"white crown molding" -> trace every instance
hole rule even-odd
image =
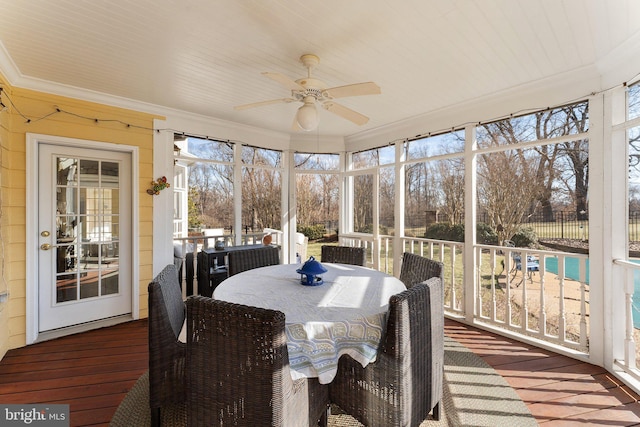
[[[0,40],[0,72],[2,72],[10,85],[15,86],[17,81],[21,78],[21,74],[18,69],[15,63],[7,51],[3,43]]]
[[[347,136],[345,142],[348,151],[356,151],[372,147],[379,147],[399,140],[412,138],[430,133],[439,133],[450,129],[462,127],[467,124],[494,120],[524,111],[534,111],[587,98],[593,92],[601,91],[603,79],[594,64],[576,70],[521,85],[493,94],[487,94],[477,98],[432,111],[383,126]]]

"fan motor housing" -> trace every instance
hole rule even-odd
[[[321,91],[322,91],[326,89],[326,84],[320,80],[312,77],[306,77],[308,78],[304,78],[296,80],[296,84],[297,83],[302,86],[307,90],[311,89],[315,89]]]

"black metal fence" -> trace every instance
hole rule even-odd
[[[556,211],[547,214],[537,213],[527,215],[521,225],[531,227],[539,238],[560,239],[573,239],[584,240],[588,239],[588,213],[572,211]],[[434,224],[443,223],[464,224],[464,215],[457,216],[454,221],[450,221],[450,216],[436,211],[426,211],[424,215],[406,216],[405,221],[406,230],[411,230],[413,235],[418,236],[423,235],[427,228]],[[630,234],[636,237],[635,240],[640,240],[640,212],[634,212],[630,217]],[[477,223],[492,224],[489,215],[485,212],[478,212]]]
[[[573,211],[555,211],[550,214],[544,215],[540,213],[528,215],[522,225],[532,227],[538,238],[559,239],[573,239],[584,240],[588,239],[588,213],[581,213]],[[408,234],[418,237],[424,236],[427,228],[434,224],[441,223],[450,223],[449,215],[433,211],[427,211],[421,215],[405,216],[405,229]],[[640,211],[631,211],[629,215],[629,241],[640,241]],[[391,232],[394,226],[394,218],[380,218],[380,224]],[[335,233],[338,228],[338,221],[328,221],[323,224],[328,233]],[[481,223],[490,224],[489,216],[485,211],[477,214],[477,221]],[[246,234],[258,232],[263,230],[254,230],[249,226],[244,226],[242,232]],[[451,223],[464,224],[464,215],[460,215]],[[232,227],[225,227],[225,230],[232,234]]]

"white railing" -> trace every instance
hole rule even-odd
[[[463,255],[464,244],[459,242],[442,241],[422,238],[408,238],[402,238],[402,252],[410,252],[443,262],[445,281],[444,285],[445,297],[445,310],[451,314],[462,315],[464,308],[463,300],[464,296],[463,275]],[[367,254],[367,265],[392,275],[399,276],[400,270],[394,267],[393,236],[381,236],[376,240],[371,235],[349,234],[340,236],[340,244],[349,246],[364,247]],[[398,260],[402,257],[400,253]]]
[[[440,261],[444,264],[444,274],[445,312],[457,316],[464,316],[465,298],[475,298],[476,313],[472,317],[482,323],[564,347],[579,352],[588,353],[589,317],[588,255],[537,250],[522,248],[476,245],[474,250],[476,255],[475,278],[476,288],[472,295],[465,295],[463,243],[411,237],[402,237],[400,243],[401,253],[395,256],[393,236],[381,236],[375,240],[371,235],[350,234],[340,236],[340,244],[365,248],[367,256],[367,265],[396,276],[400,275],[400,270],[394,267],[394,262],[401,262],[402,252],[409,252]],[[634,288],[634,273],[640,270],[640,265],[624,261],[615,263],[629,270],[625,287],[626,310],[628,314],[625,348],[625,359],[621,364],[631,370],[636,370],[634,330],[631,313]],[[233,235],[211,237],[195,236],[174,239],[182,248],[182,255],[192,251],[194,260],[194,271],[197,271],[197,252],[207,245],[213,245],[207,239],[223,240],[227,246],[236,240]],[[242,235],[242,244],[260,243],[263,233]]]
[[[476,245],[477,312],[475,317],[489,324],[581,352],[588,352],[589,307],[587,274],[588,266],[588,256],[581,254],[535,250],[527,248],[501,247],[481,245]]]
[[[476,313],[472,316],[476,321],[526,337],[530,337],[569,349],[573,352],[588,353],[589,316],[588,255],[537,250],[522,248],[476,245],[475,290],[472,295],[465,295],[463,243],[411,237],[403,237],[401,241],[401,252],[409,252],[440,261],[444,264],[445,312],[457,316],[464,316],[465,298],[475,298]],[[349,234],[340,237],[340,244],[367,248],[367,262],[371,267],[399,276],[399,269],[394,269],[393,236],[381,236],[376,240],[371,235]],[[635,348],[630,337],[630,347]],[[400,253],[395,259],[400,262]],[[634,267],[640,269],[640,265]]]
[[[415,254],[439,261],[444,264],[444,304],[445,312],[459,316],[464,314],[464,259],[463,255],[464,251],[464,243],[412,237],[406,237],[402,239],[402,252],[407,252]]]
[[[618,259],[614,260],[615,268],[622,268],[624,272],[624,317],[625,331],[623,360],[616,360],[616,363],[629,374],[633,376],[636,380],[640,380],[640,371],[637,366],[636,343],[636,338],[635,334],[639,332],[634,328],[633,313],[634,309],[633,298],[635,287],[636,277],[640,276],[640,264],[626,260]]]
[[[174,247],[174,257],[180,260],[176,263],[180,266],[186,266],[188,261],[192,263],[193,269],[193,278],[190,277],[190,269],[182,268],[182,281],[183,297],[188,295],[187,288],[191,285],[187,282],[192,279],[193,293],[197,295],[197,253],[203,249],[213,248],[216,242],[223,242],[224,247],[235,246],[236,237],[233,233],[215,236],[206,236],[202,235],[185,237],[173,237]],[[261,243],[265,233],[261,232],[259,233],[249,233],[240,235],[240,245],[249,245]],[[187,260],[187,254],[194,254],[192,259]]]

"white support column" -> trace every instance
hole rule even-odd
[[[339,230],[339,235],[353,231],[353,177],[347,174],[346,172],[351,170],[351,156],[347,153],[344,152],[340,154],[341,173],[339,197],[341,208]]]
[[[476,134],[476,129],[474,125],[468,125],[465,129],[465,151],[464,155],[465,169],[465,235],[464,258],[464,311],[465,317],[468,322],[473,322],[475,314],[475,310],[477,287],[475,269],[476,271],[476,252],[474,248],[476,240],[477,192],[476,188],[477,180],[476,176],[477,162],[475,151],[477,147]]]
[[[589,102],[589,218],[589,256],[591,260],[589,268],[590,277],[589,284],[589,353],[592,364],[603,365],[605,328],[604,311],[605,288],[610,279],[612,261],[611,254],[611,217],[612,213],[610,200],[611,192],[605,190],[611,187],[612,159],[612,151],[604,148],[609,145],[611,130],[611,118],[605,110],[604,105],[604,95],[600,94],[590,97]]]
[[[612,267],[612,259],[628,259],[628,147],[627,132],[624,126],[627,116],[626,104],[627,106],[626,87],[621,87],[605,93],[603,102],[604,110],[602,148],[599,154],[604,158],[603,188],[602,193],[596,196],[590,195],[590,200],[594,201],[603,200],[600,207],[603,211],[603,250],[600,259],[596,257],[591,265],[601,263],[603,268],[601,281],[603,285],[602,294],[602,335],[601,340],[602,350],[597,350],[602,353],[601,360],[605,368],[613,369],[615,360],[625,360],[625,348],[631,347],[633,335],[626,337],[626,311],[621,308],[628,302],[625,297],[625,281],[629,279],[624,268]],[[597,242],[590,239],[590,257],[594,256],[597,250]],[[590,149],[590,162],[597,154]],[[594,280],[590,278],[590,287],[595,286]],[[591,319],[592,328],[598,324]],[[590,193],[593,184],[590,179]],[[595,353],[595,349],[590,348],[591,353]],[[590,304],[594,297],[590,295]]]
[[[379,270],[380,258],[379,254],[380,248],[379,218],[380,192],[380,167],[377,167],[372,177],[373,181],[372,207],[373,209],[373,227],[372,234],[373,238],[372,251],[372,260],[374,269]]]
[[[395,205],[394,209],[395,225],[395,230],[393,242],[393,272],[396,277],[399,277],[400,273],[401,258],[403,251],[402,239],[405,234],[405,168],[404,163],[406,160],[405,141],[401,141],[395,143]]]
[[[162,191],[158,195],[150,196],[144,195],[153,199],[153,269],[154,278],[166,265],[173,263],[173,187]],[[153,137],[153,180],[165,176],[171,181],[174,175],[173,152],[173,134],[169,132],[154,132]],[[161,120],[154,120],[154,129],[166,128],[165,122]],[[151,183],[146,183],[148,189]]]
[[[242,235],[243,231],[242,226],[242,163],[241,159],[242,149],[242,144],[235,143],[234,146],[233,190],[234,194],[234,225],[233,225],[235,234],[234,245],[242,245]]]
[[[281,228],[284,234],[281,250],[281,264],[294,263],[296,259],[295,254],[296,247],[295,243],[295,239],[297,228],[297,213],[296,208],[297,204],[296,193],[296,180],[294,156],[294,151],[288,150],[283,153],[282,190],[282,209],[281,207],[282,217],[281,221],[282,225]]]

